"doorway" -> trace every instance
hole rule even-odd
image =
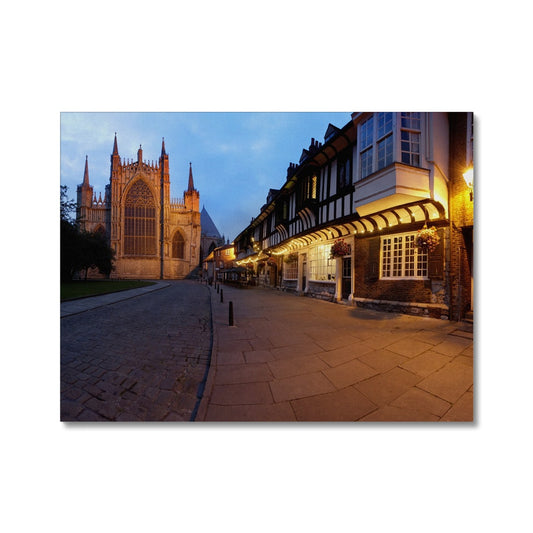
[[[341,294],[343,300],[347,300],[351,293],[351,270],[352,270],[351,266],[352,264],[351,257],[344,257],[342,260],[342,281]]]

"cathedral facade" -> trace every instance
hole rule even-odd
[[[82,230],[103,232],[115,254],[115,269],[111,274],[111,278],[126,279],[183,279],[199,265],[200,256],[201,218],[199,208],[199,193],[194,187],[191,165],[189,169],[188,187],[181,199],[170,199],[170,188],[169,160],[163,139],[159,162],[144,161],[142,147],[138,149],[137,160],[121,159],[118,150],[116,134],[111,158],[110,179],[102,199],[101,192],[97,198],[89,181],[88,161],[86,157],[83,183],[77,187],[77,216]]]

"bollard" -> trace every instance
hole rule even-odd
[[[233,326],[233,321],[234,323],[233,316],[233,303],[231,300],[229,303],[229,326]]]
[[[223,303],[223,289],[220,289],[220,302]]]
[[[218,284],[216,288],[217,288],[217,295],[220,291],[220,287]]]

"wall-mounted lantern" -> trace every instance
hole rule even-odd
[[[463,173],[463,177],[470,191],[470,199],[472,202],[473,198],[473,184],[474,174],[472,166]]]

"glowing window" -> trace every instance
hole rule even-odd
[[[336,267],[335,260],[330,256],[331,244],[324,245],[319,245],[312,248],[309,255],[310,263],[310,278],[314,280],[323,281],[331,281],[335,280]]]

